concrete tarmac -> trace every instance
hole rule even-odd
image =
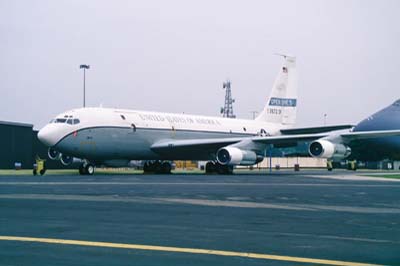
[[[286,172],[275,174],[254,174],[223,176],[199,175],[136,175],[52,176],[34,177],[28,176],[0,177],[0,265],[232,265],[361,265],[366,264],[389,265],[400,265],[400,182],[349,179],[315,178],[315,172],[309,173],[303,171],[298,173]],[[316,175],[336,175],[324,171]],[[252,257],[248,253],[259,254]],[[126,247],[119,244],[131,244]]]

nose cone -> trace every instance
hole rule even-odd
[[[44,127],[38,132],[38,139],[45,145],[50,147],[55,145],[58,141],[58,137],[56,131],[56,129],[53,124],[49,124]]]

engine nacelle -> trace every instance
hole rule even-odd
[[[74,158],[73,157],[68,155],[62,154],[60,159],[61,163],[65,166],[69,166],[70,165],[74,162]]]
[[[334,143],[327,140],[317,140],[312,142],[309,146],[309,154],[313,157],[319,158],[334,159],[343,159],[347,157],[351,154],[351,150],[348,146],[341,144]]]
[[[61,153],[53,149],[54,148],[49,148],[48,151],[48,157],[52,160],[59,160],[61,156]]]
[[[255,152],[251,151],[242,150],[238,148],[235,147],[231,147],[227,146],[229,147],[224,147],[218,150],[218,151],[216,155],[217,161],[222,165],[253,165],[262,161],[263,157],[256,154]]]

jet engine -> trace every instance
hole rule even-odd
[[[51,148],[49,148],[48,151],[48,157],[52,160],[59,160],[61,156],[61,155],[62,154],[57,151]]]
[[[336,159],[343,159],[347,157],[351,154],[351,149],[347,146],[342,144],[334,143],[330,141],[326,140],[317,140],[310,143],[309,148],[309,154],[313,157],[319,158]]]
[[[70,165],[74,162],[74,158],[73,157],[68,155],[62,154],[60,160],[63,165],[66,166]]]
[[[224,147],[218,150],[216,156],[218,162],[222,165],[253,165],[262,161],[263,160],[263,156],[259,156],[253,151],[242,150],[238,148],[234,147],[231,147],[227,146],[229,147]]]

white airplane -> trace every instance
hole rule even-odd
[[[126,166],[132,160],[147,160],[144,166],[144,172],[170,173],[172,160],[204,160],[209,161],[206,165],[206,173],[216,172],[222,174],[232,173],[234,165],[253,165],[262,161],[267,148],[295,145],[300,141],[310,141],[325,137],[327,131],[350,128],[350,125],[293,129],[296,119],[297,97],[297,74],[295,57],[289,56],[284,56],[284,62],[275,81],[266,105],[263,110],[255,120],[249,120],[181,114],[102,108],[83,108],[71,110],[59,115],[38,132],[38,138],[46,145],[50,147],[48,153],[50,159],[60,159],[63,164],[67,165],[72,163],[74,157],[82,159],[82,163],[79,169],[79,173],[93,175],[96,165],[119,166]],[[347,154],[348,150],[338,146],[338,150],[333,147],[331,152],[339,156]]]

